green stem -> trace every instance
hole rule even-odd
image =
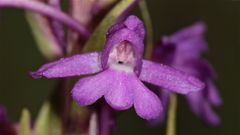
[[[143,19],[144,22],[146,27],[147,32],[146,36],[147,35],[146,39],[145,58],[150,58],[152,53],[153,45],[153,32],[152,23],[149,11],[147,5],[146,1],[145,0],[141,0],[139,4],[140,9]]]
[[[168,113],[167,124],[166,135],[176,135],[176,120],[177,104],[177,96],[176,94],[172,94],[170,98],[170,103]]]

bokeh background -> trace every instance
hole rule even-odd
[[[152,0],[147,0],[154,26],[154,36],[156,41],[163,35],[168,35],[199,20],[205,21],[208,26],[207,39],[210,50],[206,57],[214,66],[220,78],[216,82],[224,102],[223,106],[216,110],[222,118],[222,124],[215,128],[211,128],[207,127],[191,114],[183,97],[178,98],[179,102],[177,118],[177,129],[178,135],[240,135],[240,89],[239,87],[240,65],[240,0]],[[39,52],[34,41],[22,10],[8,9],[1,9],[0,12],[0,103],[6,105],[12,121],[18,121],[22,107],[26,107],[31,111],[32,117],[35,117],[42,103],[48,96],[56,85],[56,80],[45,80],[47,79],[34,80],[29,77],[28,72],[34,70],[46,61]],[[149,128],[144,121],[137,117],[133,110],[123,111],[117,121],[118,126],[116,135],[128,135],[132,134],[145,135],[149,135],[164,134],[165,130],[165,125],[160,125],[156,127]]]

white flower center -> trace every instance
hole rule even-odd
[[[136,64],[136,59],[134,51],[132,45],[128,42],[124,41],[119,44],[120,45],[115,45],[111,51],[109,55],[108,64],[110,68],[121,71],[129,72],[133,72],[134,68]]]

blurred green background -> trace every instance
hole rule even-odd
[[[224,102],[223,106],[216,110],[222,118],[222,124],[215,128],[208,128],[191,114],[183,97],[179,97],[179,102],[177,118],[177,129],[178,135],[240,135],[240,93],[239,82],[240,48],[240,0],[152,0],[147,0],[152,18],[154,27],[154,34],[156,42],[162,35],[168,35],[178,30],[199,20],[205,21],[208,26],[207,38],[210,50],[206,56],[214,66],[220,78],[216,82]],[[47,79],[34,80],[29,77],[28,72],[34,70],[42,64],[46,62],[38,50],[36,46],[27,23],[21,10],[7,9],[1,9],[0,12],[0,103],[6,105],[11,119],[15,121],[19,119],[20,112],[23,107],[29,108],[34,118],[43,101],[47,98],[49,94],[55,86],[56,80],[45,80]],[[165,130],[165,125],[149,128],[147,127],[145,122],[136,116],[133,110],[129,110],[122,113],[117,122],[118,126],[116,135],[128,135],[132,134],[145,135],[149,135],[164,134]]]

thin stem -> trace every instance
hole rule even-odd
[[[88,135],[99,135],[99,130],[97,129],[99,129],[98,125],[99,127],[98,116],[96,112],[93,112],[91,115],[89,122],[89,124]]]
[[[41,13],[39,14],[45,15],[52,18],[53,19],[55,19],[65,24],[70,27],[70,28],[74,30],[84,37],[87,38],[90,36],[90,32],[83,26],[77,21],[72,18],[66,14],[52,7],[40,2],[31,0],[0,0],[0,7],[12,7],[24,9],[30,10],[34,12]]]
[[[167,124],[166,135],[176,135],[176,119],[177,103],[177,95],[175,94],[171,94],[170,100],[170,104],[168,112]]]
[[[114,125],[113,111],[111,107],[106,104],[108,103],[104,102],[103,102],[100,109],[99,116],[99,135],[111,135],[113,131]]]
[[[141,13],[142,14],[143,20],[146,26],[147,34],[146,41],[145,58],[150,58],[152,53],[153,45],[153,32],[152,23],[149,11],[147,5],[146,1],[145,0],[141,0],[139,5]]]
[[[72,101],[70,93],[71,87],[73,86],[72,82],[73,83],[72,81],[74,81],[70,78],[66,78],[68,79],[64,79],[63,92],[62,90],[63,101],[63,105],[62,120],[63,124],[62,125],[62,135],[66,135],[68,134],[67,132],[69,127],[68,123],[69,124],[70,115],[71,109],[70,111],[71,107],[71,103]]]

